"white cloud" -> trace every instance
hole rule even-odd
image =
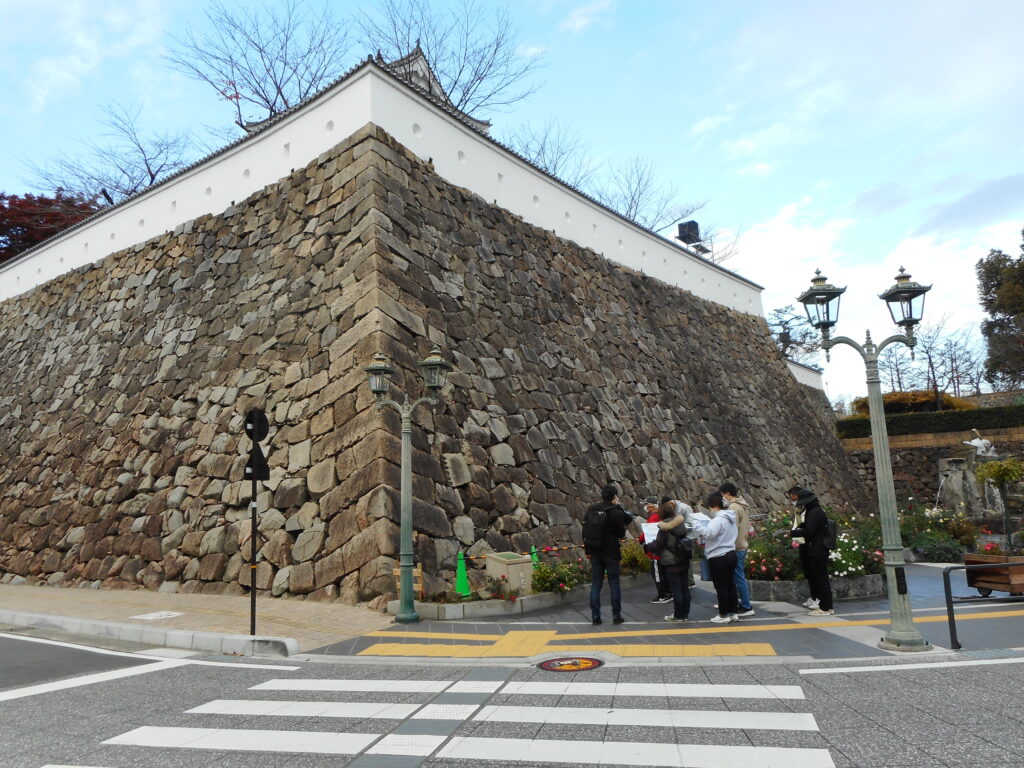
[[[738,170],[737,174],[741,176],[767,176],[774,172],[777,164],[773,162],[759,161],[753,163]]]
[[[520,45],[517,50],[517,54],[523,58],[534,58],[545,54],[548,50],[548,46],[538,45],[526,46],[528,45]]]
[[[107,7],[78,0],[72,2],[51,2],[34,5],[21,21],[30,30],[45,30],[45,35],[39,32],[31,33],[21,42],[32,44],[36,50],[52,51],[26,60],[19,67],[31,109],[40,112],[53,98],[79,90],[84,80],[94,73],[105,60],[124,56],[155,44],[162,34],[162,17],[157,0],[137,0],[133,3]]]
[[[716,115],[701,119],[692,126],[690,134],[694,136],[698,136],[711,131],[730,120],[732,116],[726,115]]]
[[[612,0],[599,0],[584,6],[580,6],[573,9],[562,23],[561,28],[570,30],[575,33],[579,33],[599,20],[603,14],[612,7]]]

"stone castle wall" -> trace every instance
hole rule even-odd
[[[867,510],[872,505],[833,434],[828,411],[778,361],[764,320],[724,308],[624,268],[524,221],[447,182],[372,124],[313,163],[217,216],[208,216],[0,304],[0,346],[8,373],[0,406],[0,572],[8,579],[219,593],[243,591],[254,572],[259,590],[354,602],[392,591],[398,541],[399,434],[397,414],[375,409],[362,369],[379,349],[397,363],[397,386],[419,395],[415,363],[437,342],[458,367],[441,408],[416,412],[414,436],[415,547],[431,592],[451,581],[456,555],[579,542],[579,519],[601,484],[616,480],[627,500],[665,492],[694,502],[722,479],[735,479],[758,506],[780,505],[792,483],[812,484],[829,503]],[[241,479],[249,444],[242,431],[242,415],[253,406],[266,408],[272,427],[264,446],[273,472],[259,495],[258,568],[249,568],[249,484]]]

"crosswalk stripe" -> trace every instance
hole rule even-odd
[[[360,680],[338,679],[273,679],[251,687],[250,690],[312,691],[351,692],[385,692],[408,693],[441,693],[454,683],[450,680],[436,681],[410,680],[388,680],[374,679]]]
[[[721,768],[725,766],[742,766],[746,768],[836,768],[828,749],[784,748],[756,746],[736,746],[631,742],[610,742],[563,740],[537,740],[465,737],[454,737],[435,755],[439,759],[466,759],[504,761],[519,759],[528,762],[605,765],[618,765],[687,768]]]
[[[186,711],[186,714],[246,715],[296,717],[355,718],[363,719],[374,718],[394,720],[403,720],[411,716],[422,705],[416,704],[393,704],[374,702],[330,702],[267,700],[215,700]]]
[[[496,722],[520,722],[591,725],[624,725],[631,726],[785,730],[818,731],[814,715],[805,713],[704,710],[622,709],[562,707],[485,706],[472,720]]]
[[[379,738],[381,734],[272,730],[163,727],[143,726],[101,743],[108,745],[224,750],[283,752],[326,754],[357,754],[365,749]]]
[[[726,698],[775,699],[797,700],[806,698],[800,686],[704,684],[636,683],[591,683],[567,682],[509,682],[498,692],[502,694],[533,695],[621,696]]]

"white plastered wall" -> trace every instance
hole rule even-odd
[[[202,215],[218,213],[309,163],[367,123],[377,124],[424,160],[431,159],[439,175],[522,217],[526,221],[600,253],[614,261],[728,307],[755,315],[763,314],[759,287],[682,250],[677,244],[628,223],[497,146],[370,64],[321,98],[228,151],[39,248],[25,257],[0,267],[0,301],[23,292],[50,279],[171,230]]]

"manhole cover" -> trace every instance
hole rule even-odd
[[[539,663],[537,666],[541,669],[554,672],[574,672],[585,671],[595,669],[603,665],[603,662],[598,659],[587,657],[565,657],[552,659]]]

